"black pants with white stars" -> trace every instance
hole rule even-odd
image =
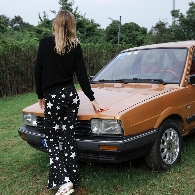
[[[47,143],[47,148],[50,160],[50,170],[47,189],[50,189],[58,187],[66,183],[71,181],[75,188],[78,184],[78,177],[77,154],[77,148],[75,138],[75,129],[77,117],[78,110],[80,102],[77,92],[73,85],[58,89],[49,94],[45,96],[45,114],[44,112],[45,120],[45,136]]]

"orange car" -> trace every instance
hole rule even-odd
[[[78,116],[78,120],[76,130],[76,138],[78,150],[78,156],[79,160],[101,162],[119,162],[126,161],[144,156],[148,166],[157,170],[167,170],[179,162],[181,157],[182,143],[182,137],[194,132],[195,120],[195,41],[185,41],[183,42],[167,43],[144,46],[127,49],[121,52],[102,69],[96,76],[92,77],[91,82],[92,89],[98,102],[109,107],[109,111],[98,112],[92,107],[91,103],[81,90],[77,90],[81,101]],[[37,102],[23,110],[23,118],[24,126],[20,127],[18,131],[20,136],[31,146],[39,150],[46,151],[47,144],[44,138],[44,117],[43,112],[39,107]]]

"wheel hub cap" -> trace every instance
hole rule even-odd
[[[162,136],[161,140],[160,149],[161,157],[163,161],[167,164],[172,164],[177,158],[179,154],[179,138],[178,133],[172,128],[170,128],[166,130]]]

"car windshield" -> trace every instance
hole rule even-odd
[[[181,79],[185,64],[188,50],[187,48],[158,48],[156,49],[132,50],[127,51],[120,53],[95,76],[92,82],[123,82],[127,83],[132,82],[159,82],[164,84],[169,83],[179,83]]]

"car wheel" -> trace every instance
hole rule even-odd
[[[151,149],[150,153],[146,157],[145,159],[146,163],[149,167],[158,171],[162,171],[171,169],[172,167],[180,161],[181,155],[182,143],[183,141],[181,131],[177,123],[171,119],[167,119],[167,120],[163,122],[159,128],[159,131],[156,139]]]

